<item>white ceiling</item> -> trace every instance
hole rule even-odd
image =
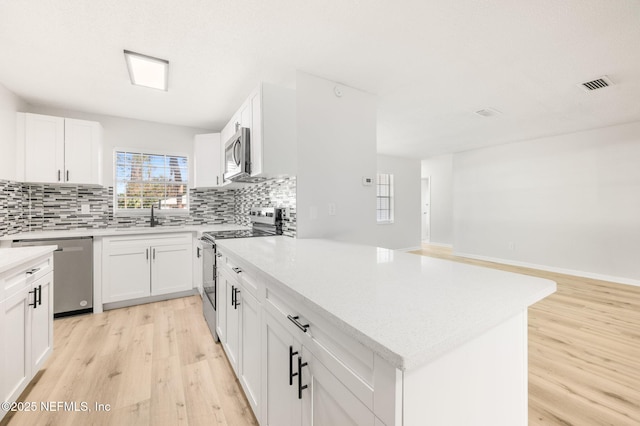
[[[259,80],[295,88],[295,71],[300,70],[375,94],[378,100],[378,148],[380,153],[420,158],[478,147],[640,120],[640,3],[636,0],[538,0],[534,1],[474,0],[391,1],[387,0],[27,0],[0,0],[0,83],[30,103],[215,130],[219,130]],[[169,92],[162,92],[130,85],[123,53],[123,48],[170,60]],[[576,85],[607,74],[616,85],[588,94]],[[473,111],[489,107],[502,112],[498,117],[482,118]]]

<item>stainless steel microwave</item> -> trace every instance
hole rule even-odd
[[[239,127],[234,136],[225,143],[224,172],[224,180],[237,181],[250,176],[251,172],[250,143],[250,133],[249,128]]]

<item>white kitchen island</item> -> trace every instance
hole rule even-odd
[[[554,292],[557,285],[549,280],[373,247],[321,240],[266,237],[218,241],[220,264],[218,323],[225,338],[222,342],[261,425],[312,424],[431,425],[527,425],[527,307]]]

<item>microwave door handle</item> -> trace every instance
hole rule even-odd
[[[241,162],[241,142],[239,139],[234,142],[233,151],[233,159],[234,161],[236,166],[240,166]]]

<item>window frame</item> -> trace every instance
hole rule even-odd
[[[395,184],[394,173],[389,173],[377,172],[376,177],[375,185],[376,189],[376,223],[381,225],[394,223],[395,205],[395,193],[394,188]],[[379,208],[379,199],[387,199],[389,200],[388,204],[389,208],[387,209],[383,209]],[[380,186],[389,186],[389,195],[380,195]],[[379,219],[379,211],[388,211],[388,219],[383,220]],[[382,185],[380,182],[380,176],[387,176],[389,180],[388,184],[383,183]]]
[[[191,155],[185,152],[159,150],[142,148],[120,147],[114,147],[112,159],[113,173],[112,181],[113,187],[113,212],[114,216],[127,216],[146,215],[150,214],[151,208],[118,208],[118,195],[117,186],[118,182],[117,167],[117,154],[120,152],[135,154],[162,156],[173,156],[186,158],[187,166],[186,181],[184,177],[182,182],[185,186],[186,204],[185,208],[181,209],[171,209],[167,208],[163,209],[154,208],[154,214],[161,215],[190,215],[190,203],[191,201],[189,192],[190,186],[190,179],[192,172],[192,166]],[[171,181],[163,181],[164,186]]]

